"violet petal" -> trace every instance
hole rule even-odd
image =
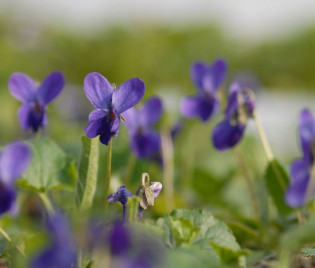
[[[28,166],[31,158],[31,154],[30,150],[27,145],[20,142],[15,143],[11,144],[6,147],[1,154],[0,159],[0,175],[1,181],[4,185],[12,187],[16,179],[21,176]]]
[[[288,189],[286,193],[286,201],[288,205],[295,208],[301,206],[305,203],[306,195],[307,188],[310,176],[309,167],[310,169],[309,163],[301,159],[298,159],[293,162],[291,166],[290,173],[290,177],[291,175],[292,182]]]
[[[38,101],[42,104],[47,104],[49,103],[59,95],[63,88],[65,84],[65,80],[63,74],[60,72],[53,72],[47,76],[40,86],[37,92],[36,93]]]
[[[152,127],[160,118],[162,114],[162,101],[157,97],[151,97],[150,99],[146,101],[142,107],[139,112],[139,118],[137,119],[141,122],[141,126],[144,127]]]
[[[28,103],[34,101],[35,97],[36,87],[35,83],[30,77],[25,74],[21,73],[14,73],[10,76],[8,85],[9,87],[10,93],[17,99],[23,103]]]
[[[181,112],[186,118],[200,117],[201,120],[206,121],[216,112],[219,106],[219,104],[216,98],[207,99],[201,96],[190,96],[192,97],[187,97],[183,99],[182,99],[180,107],[181,108]]]
[[[94,73],[90,73],[85,77],[84,82],[84,91],[87,97],[90,101],[96,108],[105,109],[110,109],[110,104],[113,92],[114,91],[111,85],[105,77],[100,74],[96,72],[92,72]]]
[[[114,92],[112,98],[112,106],[115,112],[115,113],[119,114],[127,110],[138,103],[142,98],[144,94],[145,90],[145,85],[143,81],[141,79],[137,78],[133,78],[129,80],[128,80],[119,86]]]
[[[243,136],[244,131],[245,129],[245,125],[241,124],[231,125],[229,121],[230,120],[225,120],[221,122],[220,122],[215,128],[213,132],[212,138],[215,148],[219,150],[223,150],[228,149],[234,146],[240,141]]]

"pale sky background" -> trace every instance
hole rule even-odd
[[[260,40],[266,38],[275,38],[284,36],[305,26],[315,24],[315,0],[309,0],[196,0],[76,0],[0,0],[0,14],[8,15],[17,20],[22,20],[26,18],[32,21],[67,27],[83,33],[105,27],[114,23],[122,23],[127,25],[134,21],[168,24],[183,26],[192,23],[218,23],[227,33],[240,38],[247,38],[253,40]]]

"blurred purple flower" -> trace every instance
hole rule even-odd
[[[108,202],[112,202],[111,203],[115,202],[119,202],[122,204],[123,208],[123,222],[125,222],[126,211],[127,209],[128,198],[133,196],[133,195],[130,191],[126,189],[125,185],[122,185],[116,189],[116,192],[111,194],[107,197]]]
[[[42,251],[39,255],[32,260],[30,267],[35,268],[77,268],[77,256],[78,258],[77,249],[71,231],[70,227],[65,217],[60,213],[58,213],[53,216],[47,216],[47,223],[46,221],[47,228],[50,234],[51,242],[50,246]]]
[[[308,189],[309,183],[311,176],[312,169],[314,168],[314,160],[315,128],[315,120],[310,111],[306,109],[301,112],[299,120],[299,135],[302,153],[302,158],[296,160],[292,163],[290,171],[291,180],[291,184],[288,189],[286,193],[286,203],[292,207],[299,207],[303,205],[307,202],[309,198],[314,196],[315,189]]]
[[[213,143],[216,149],[221,150],[225,150],[230,148],[236,145],[240,141],[243,136],[244,131],[246,127],[248,118],[252,117],[255,105],[253,94],[249,89],[245,89],[241,87],[238,83],[233,83],[230,88],[230,93],[229,98],[228,105],[225,111],[225,119],[218,124],[217,125],[214,130],[212,136]]]
[[[24,104],[19,108],[18,112],[18,116],[21,127],[25,130],[27,130],[31,128],[34,132],[38,131],[40,127],[44,127],[47,123],[46,105],[48,104],[59,95],[63,88],[65,83],[64,76],[59,72],[53,72],[47,76],[41,85],[37,88],[36,84],[30,77],[25,74],[21,73],[13,73],[9,80],[9,89],[12,95]]]
[[[158,155],[160,151],[161,143],[160,135],[155,131],[152,128],[160,118],[162,114],[162,104],[161,100],[157,97],[152,97],[144,103],[142,107],[138,108],[132,108],[122,114],[126,120],[125,123],[127,125],[131,142],[131,148],[135,155],[140,158],[144,158],[151,159]]]
[[[24,144],[20,142],[16,142],[7,146],[0,155],[0,215],[14,208],[14,203],[16,198],[15,183],[16,179],[19,178],[26,169],[30,163],[31,155],[29,148]]]
[[[89,116],[89,123],[85,128],[85,133],[89,138],[93,138],[99,135],[101,143],[108,145],[111,138],[116,136],[119,134],[120,122],[120,114],[131,108],[133,106],[137,104],[143,97],[145,90],[145,86],[142,80],[138,78],[133,78],[123,83],[115,90],[105,77],[96,72],[94,72],[87,75],[84,80],[84,90],[87,97],[90,101],[97,109],[91,112]]]
[[[227,68],[226,62],[222,59],[217,59],[213,64],[209,66],[202,62],[197,62],[192,66],[191,71],[191,77],[194,83],[198,90],[198,94],[196,95],[187,97],[182,100],[180,106],[181,112],[185,117],[190,118],[199,117],[203,121],[207,121],[210,117],[216,113],[219,107],[219,103],[218,99],[217,92],[220,86],[224,80],[226,76]]]
[[[109,233],[109,245],[111,253],[113,258],[112,267],[115,268],[145,268],[162,267],[164,251],[162,245],[156,240],[152,237],[144,233],[143,230],[138,230],[131,226],[123,225],[119,223],[114,224],[114,225]]]

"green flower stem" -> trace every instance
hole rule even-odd
[[[10,244],[12,241],[12,240],[8,233],[6,232],[0,227],[0,233]],[[23,257],[25,257],[25,254],[22,248],[18,245],[16,245],[17,250],[20,252]]]
[[[249,195],[251,201],[252,209],[253,214],[255,219],[258,220],[259,218],[259,205],[256,196],[253,183],[252,182],[251,177],[244,158],[242,153],[239,147],[237,146],[233,148],[240,167],[243,174],[243,176]]]
[[[255,121],[256,125],[260,138],[261,141],[266,155],[268,161],[271,162],[274,158],[272,151],[267,138],[263,127],[260,119],[257,114],[255,110],[253,112],[253,118]]]
[[[106,184],[105,195],[105,205],[107,208],[108,204],[107,197],[108,197],[110,188],[111,170],[112,154],[112,140],[111,138],[108,145],[108,149],[107,166]]]
[[[173,143],[170,134],[166,132],[161,135],[162,151],[163,167],[164,187],[165,191],[164,189],[165,194],[164,194],[166,209],[167,207],[168,212],[170,212],[175,208],[174,193],[174,156]]]
[[[56,213],[55,212],[54,208],[49,199],[47,195],[45,194],[47,193],[39,193],[39,196],[43,203],[46,209],[46,210],[50,216],[52,216]]]

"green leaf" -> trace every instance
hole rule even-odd
[[[77,206],[83,208],[81,209],[86,209],[92,207],[93,200],[97,185],[97,181],[99,160],[99,143],[98,138],[91,139],[85,136],[81,136],[82,146],[82,151],[79,165],[78,170],[78,177],[76,189],[76,202]]]
[[[165,242],[172,247],[180,247],[187,244],[199,246],[199,248],[216,252],[218,258],[224,263],[232,263],[230,262],[238,263],[244,254],[231,231],[224,222],[216,219],[210,212],[203,210],[198,210],[181,209],[173,211],[169,216],[161,217],[156,223],[162,228],[165,233]]]
[[[77,177],[75,163],[74,159],[68,157],[65,153],[55,142],[48,138],[37,138],[29,141],[28,143],[32,151],[32,162],[22,178],[18,182],[19,186],[33,191],[42,192],[52,189],[66,190],[73,191],[75,186],[75,182]]]
[[[183,243],[191,243],[196,237],[200,230],[200,227],[193,225],[191,221],[189,219],[179,218],[180,219],[171,217],[170,219],[171,223],[171,228],[176,244],[179,245]]]
[[[287,173],[283,167],[281,166],[277,160],[272,160],[274,161],[269,162],[265,173],[265,177],[267,188],[276,206],[278,211],[281,216],[287,215],[293,211],[293,209],[288,206],[285,202],[285,193],[287,189],[289,182],[289,177]]]
[[[304,257],[308,257],[315,256],[315,248],[303,248],[301,252]]]

